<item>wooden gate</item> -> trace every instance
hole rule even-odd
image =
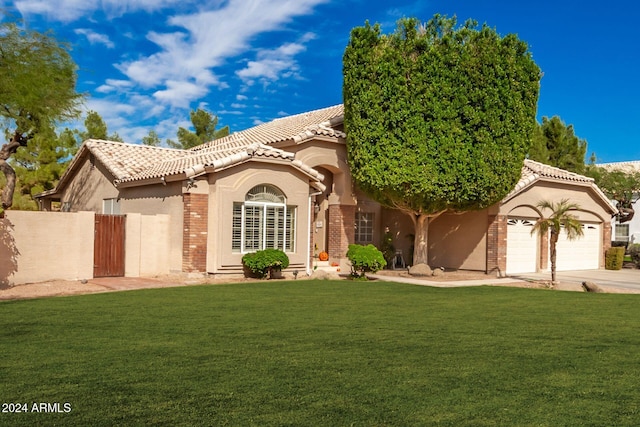
[[[125,268],[125,215],[105,215],[95,214],[95,221],[94,260],[94,277],[120,277],[124,276]]]

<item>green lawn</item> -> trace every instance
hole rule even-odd
[[[0,303],[0,400],[4,403],[26,403],[31,412],[34,403],[70,403],[70,413],[0,413],[0,425],[112,426],[116,425],[359,426],[631,426],[640,423],[640,296],[584,293],[493,287],[443,289],[379,282],[286,281],[172,288],[6,302]]]

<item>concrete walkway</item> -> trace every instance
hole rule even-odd
[[[524,284],[532,281],[521,278],[515,278],[511,277],[503,278],[493,278],[469,280],[447,281],[438,282],[438,281],[407,277],[371,274],[367,274],[368,277],[384,281],[389,281],[393,282],[411,284],[424,286],[443,287],[443,288],[452,287],[482,286],[487,285],[505,285],[517,283],[520,284]]]
[[[587,270],[565,271],[557,272],[557,281],[561,282],[579,284],[586,281],[592,282],[598,285],[605,286],[622,290],[629,290],[640,291],[640,270],[636,269],[625,269],[619,270],[607,270],[603,269],[597,270]],[[532,273],[522,274],[514,277],[525,280],[551,280],[551,272],[543,272],[541,273]]]

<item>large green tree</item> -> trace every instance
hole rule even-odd
[[[21,147],[26,147],[30,141],[40,133],[47,132],[58,121],[76,118],[79,114],[79,106],[83,97],[75,89],[77,67],[64,45],[58,42],[53,36],[23,29],[14,22],[0,23],[0,111],[1,123],[7,142],[0,147],[0,170],[5,176],[5,181],[0,210],[9,208],[12,204],[16,183],[16,173],[8,160]]]
[[[512,34],[502,37],[486,25],[479,28],[472,20],[456,28],[456,19],[436,15],[423,26],[417,19],[401,19],[395,33],[383,36],[378,25],[353,28],[343,59],[345,123],[348,154],[352,176],[360,188],[384,205],[400,209],[410,216],[415,226],[414,264],[428,263],[427,242],[429,220],[446,211],[457,212],[485,208],[501,200],[517,183],[525,156],[528,152],[535,123],[540,73],[525,43]]]
[[[585,158],[587,147],[587,142],[579,138],[574,134],[574,130],[572,125],[566,125],[557,115],[550,119],[547,117],[543,117],[542,124],[536,123],[532,144],[529,153],[529,159],[564,169],[572,172],[581,173],[585,173]]]
[[[202,109],[198,109],[190,112],[190,117],[195,133],[182,127],[178,129],[177,134],[178,142],[167,140],[167,144],[173,148],[184,149],[188,149],[202,144],[228,135],[230,131],[228,125],[216,131],[218,123],[218,117]]]

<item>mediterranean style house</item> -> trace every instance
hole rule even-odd
[[[281,248],[290,258],[289,270],[312,272],[316,252],[327,251],[332,264],[342,266],[348,272],[347,249],[350,243],[372,243],[379,246],[385,233],[391,233],[396,253],[411,265],[413,234],[412,222],[402,212],[384,207],[360,192],[351,179],[347,157],[342,104],[275,120],[187,150],[180,150],[98,140],[85,141],[55,189],[38,195],[43,210],[51,210],[53,202],[63,211],[92,211],[102,214],[167,214],[170,218],[171,270],[215,274],[242,273],[242,254],[266,248]],[[600,268],[604,262],[604,250],[610,245],[611,217],[617,210],[589,178],[525,159],[520,182],[501,202],[480,211],[443,214],[432,221],[429,228],[429,254],[431,267],[485,271],[502,275],[541,271],[549,268],[547,236],[531,235],[532,226],[543,214],[536,206],[541,199],[556,200],[568,198],[582,208],[575,213],[583,223],[585,237],[576,241],[561,239],[558,245],[558,270]]]

